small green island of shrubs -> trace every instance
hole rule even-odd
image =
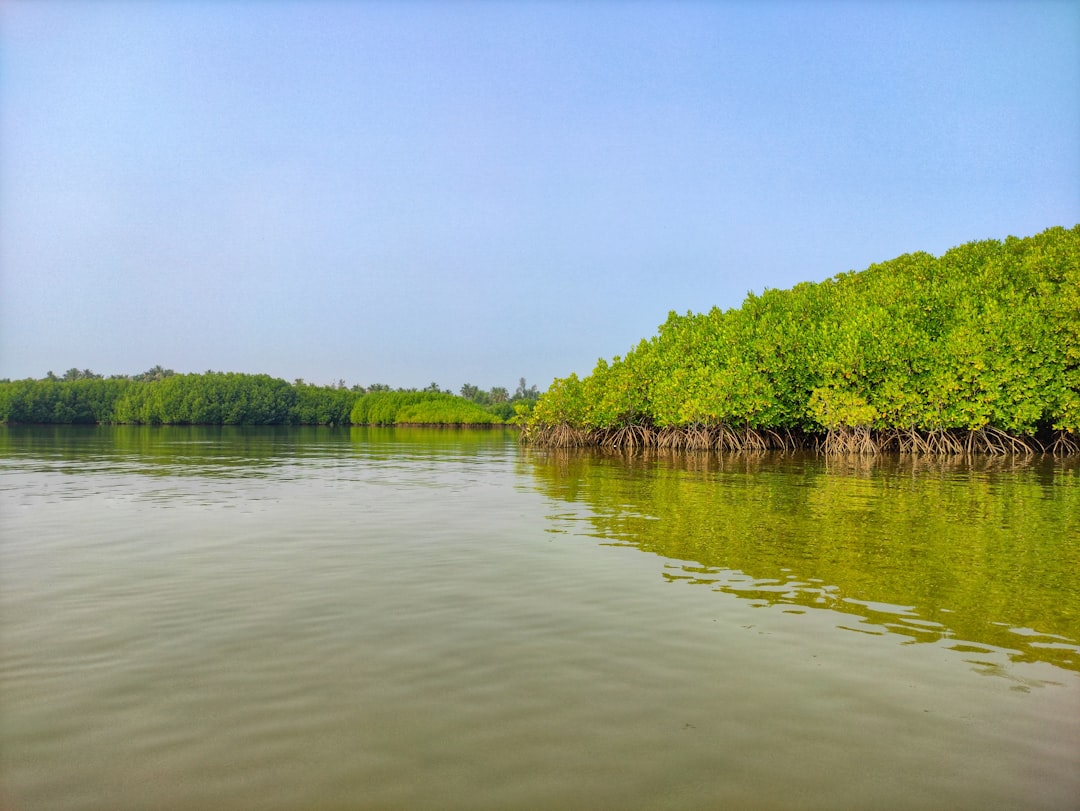
[[[601,358],[590,376],[557,379],[538,402],[522,433],[524,441],[555,447],[595,445],[617,448],[646,447],[725,450],[815,448],[830,453],[917,453],[928,454],[1080,452],[1080,227],[1053,227],[1033,237],[968,242],[937,257],[917,252],[823,281],[748,296],[740,308],[669,316],[656,335],[609,362]]]

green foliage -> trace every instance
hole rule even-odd
[[[584,428],[586,404],[582,384],[577,375],[572,373],[568,378],[555,380],[545,395],[539,399],[533,411],[530,425],[547,426],[566,424],[573,428]]]
[[[80,370],[76,368],[71,368],[66,371],[62,380],[69,381],[100,379],[102,376],[93,372],[88,369]]]
[[[793,430],[812,433],[842,429],[909,430],[922,432],[998,430],[1019,437],[1052,430],[1080,433],[1080,225],[1069,229],[1055,227],[1031,238],[981,241],[959,246],[937,258],[925,253],[910,254],[821,282],[749,295],[739,309],[681,316],[673,312],[655,336],[609,363],[601,358],[590,377],[557,379],[532,410],[530,429],[563,425],[585,431],[634,425],[656,428],[726,425],[761,430]]]
[[[469,383],[464,384],[460,390],[461,397],[482,407],[501,421],[520,425],[524,424],[523,414],[529,414],[539,395],[536,385],[527,386],[525,378],[520,378],[518,386],[513,395],[509,396],[506,388],[498,387],[485,391]]]
[[[460,396],[466,399],[481,405],[491,405],[491,401],[490,394],[469,383],[464,383],[460,390]]]
[[[129,387],[116,406],[116,421],[124,423],[149,424],[279,425],[294,422],[297,391],[285,381],[265,375],[209,372],[202,374],[174,375]]]
[[[6,381],[0,384],[0,422],[21,423],[122,423],[155,425],[212,424],[224,425],[347,424],[356,393],[341,389],[300,384],[295,387],[269,376],[211,372],[181,375],[157,368],[132,378],[66,374],[62,379],[53,375],[41,380]]]
[[[397,413],[396,424],[479,425],[503,424],[502,419],[472,402],[453,395],[442,394],[438,397],[406,406]]]
[[[335,386],[316,386],[298,379],[292,384],[270,376],[208,371],[202,374],[179,374],[157,366],[137,376],[104,378],[89,371],[69,370],[62,378],[51,373],[41,380],[0,381],[0,423],[113,423],[155,425],[391,425],[401,422],[432,424],[501,424],[510,420],[519,423],[535,401],[536,387],[526,388],[523,379],[514,397],[507,400],[506,389],[492,389],[497,403],[489,393],[480,392],[482,403],[455,396],[433,384],[422,390],[392,390],[384,384],[374,384],[366,391],[361,387],[346,388],[343,380]]]
[[[422,391],[386,391],[370,392],[357,399],[351,413],[351,423],[359,425],[391,425],[401,423],[428,424],[500,424],[502,420],[469,400],[451,394],[430,390]]]
[[[296,392],[293,422],[303,425],[348,425],[351,420],[351,412],[356,401],[361,395],[357,392],[340,387],[320,387],[299,381],[293,385]]]
[[[154,367],[140,374],[132,376],[131,380],[146,382],[163,379],[176,374],[173,370],[164,368],[160,365],[155,365]]]
[[[353,425],[392,425],[396,423],[398,411],[407,406],[421,402],[433,396],[433,393],[423,392],[381,391],[370,391],[357,399],[351,411],[350,420]]]
[[[40,380],[23,380],[0,383],[0,422],[27,423],[88,424],[115,421],[115,405],[130,384],[126,379],[106,379],[82,376],[60,379],[54,376]]]
[[[513,413],[511,416],[504,418],[507,422],[514,425],[523,426],[527,425],[537,401],[530,399],[521,401],[512,405]]]

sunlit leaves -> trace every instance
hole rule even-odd
[[[792,429],[813,433],[837,429],[1002,432],[1021,437],[1052,430],[1080,431],[1080,225],[1071,229],[1053,228],[1031,238],[978,241],[959,246],[937,258],[925,253],[910,254],[818,283],[748,295],[740,309],[679,316],[673,311],[654,337],[620,358],[599,362],[592,376],[557,382],[539,402],[529,423],[534,426],[566,424],[585,430],[637,425],[659,428],[730,425],[761,429]]]

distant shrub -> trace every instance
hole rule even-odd
[[[495,425],[504,423],[503,419],[472,402],[452,395],[445,395],[437,399],[427,400],[404,407],[397,414],[396,422],[400,424],[467,425]]]

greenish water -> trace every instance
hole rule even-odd
[[[0,809],[484,808],[1075,809],[1080,785],[1080,476],[1074,462],[827,462],[809,457],[733,457],[521,450],[512,432],[405,429],[0,428]]]

